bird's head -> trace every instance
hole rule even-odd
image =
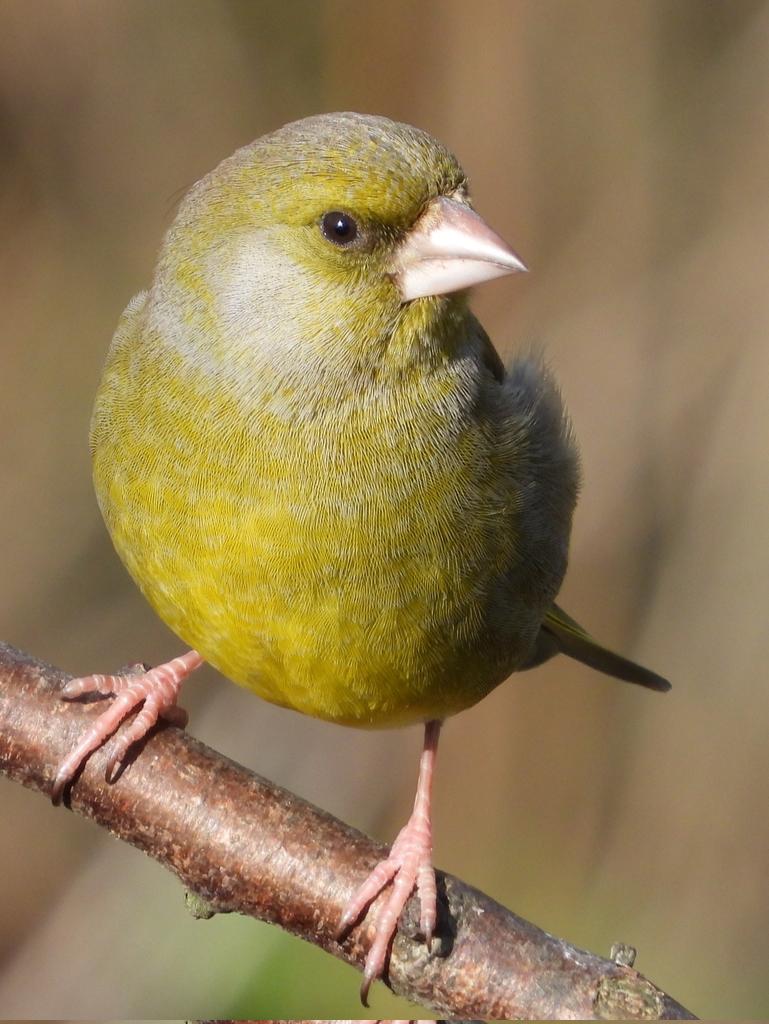
[[[374,116],[338,112],[295,121],[237,151],[191,189],[167,238],[157,277],[178,296],[183,291],[187,322],[201,315],[209,336],[249,338],[283,356],[308,347],[330,359],[375,366],[387,350],[406,360],[425,347],[425,338],[440,346],[464,313],[463,292],[470,285],[525,268],[507,244],[473,211],[468,198],[466,177],[455,157],[431,136],[411,126]]]

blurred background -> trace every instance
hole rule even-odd
[[[112,552],[92,494],[86,438],[91,405],[111,333],[127,300],[146,284],[180,192],[240,145],[288,120],[335,108],[381,113],[420,125],[452,147],[469,173],[476,207],[520,252],[533,273],[483,286],[474,306],[504,356],[533,341],[543,346],[561,384],[583,452],[584,479],[563,603],[604,641],[671,677],[675,689],[666,697],[611,682],[562,658],[507,684],[446,727],[439,759],[435,815],[435,860],[548,930],[604,956],[618,939],[639,947],[637,967],[701,1017],[769,1016],[769,744],[769,342],[769,4],[755,0],[623,0],[453,0],[364,4],[342,0],[2,1],[0,15],[0,637],[78,674],[174,656],[181,645],[150,612]],[[186,914],[178,882],[148,859],[37,795],[0,779],[0,1005],[6,1018],[359,1017],[356,972],[273,928],[230,916],[199,923]],[[411,808],[421,730],[366,734],[326,725],[266,705],[206,670],[184,690],[193,734],[381,839],[392,839]],[[377,984],[371,1007],[382,1017],[415,1013]]]

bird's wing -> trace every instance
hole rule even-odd
[[[482,359],[484,364],[498,382],[504,382],[506,375],[506,369],[499,354],[486,332],[481,329],[479,335],[481,346]]]
[[[546,615],[542,624],[534,658],[531,665],[540,663],[556,653],[562,653],[607,675],[663,692],[671,689],[671,684],[664,678],[600,645],[572,618],[554,603]]]
[[[148,291],[142,291],[135,295],[124,309],[111,342],[101,386],[98,393],[91,420],[89,443],[91,454],[94,456],[102,441],[120,432],[120,422],[115,420],[115,396],[123,393],[123,389],[113,387],[112,383],[124,374],[130,378],[130,359],[132,351],[141,350],[140,340],[148,298]]]

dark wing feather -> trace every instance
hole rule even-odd
[[[601,646],[573,619],[554,603],[543,622],[537,647],[531,666],[539,663],[556,653],[562,653],[607,675],[662,692],[670,690],[670,682],[653,672]]]

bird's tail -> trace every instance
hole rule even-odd
[[[635,683],[660,692],[668,691],[671,687],[670,682],[653,672],[601,646],[573,619],[554,603],[542,624],[534,656],[528,668],[540,663],[557,653],[562,653],[603,673],[621,680]]]

